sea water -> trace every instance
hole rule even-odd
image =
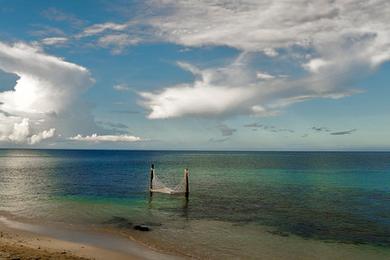
[[[258,255],[284,258],[283,252],[298,256],[315,257],[310,252],[310,247],[321,252],[328,250],[331,257],[334,250],[344,250],[342,255],[348,256],[349,249],[362,253],[379,252],[379,256],[390,256],[390,153],[382,152],[222,152],[194,151],[123,151],[101,150],[8,150],[0,150],[0,211],[27,220],[105,229],[132,236],[154,247],[192,256],[207,257],[254,257]],[[155,163],[156,173],[161,179],[173,187],[182,180],[184,168],[188,167],[190,171],[190,196],[187,201],[183,196],[148,193],[150,163]],[[145,234],[132,229],[137,224],[146,224],[153,230]]]

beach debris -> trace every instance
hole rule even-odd
[[[149,231],[151,230],[149,226],[148,228],[148,226],[144,224],[139,224],[141,225],[135,225],[134,228],[135,230],[142,231]]]

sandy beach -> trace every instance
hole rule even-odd
[[[111,237],[106,234],[83,233],[71,230],[55,229],[55,230],[33,224],[22,223],[5,217],[0,217],[0,259],[120,259],[174,259],[179,257],[166,255],[155,251],[134,241]],[[81,242],[86,240],[86,243]]]
[[[185,259],[186,257],[156,251],[144,245],[143,240],[135,241],[105,233],[65,229],[61,227],[55,229],[51,226],[45,226],[21,222],[8,218],[0,217],[0,260],[5,259],[109,259]],[[259,233],[256,240],[259,250],[256,256],[249,254],[235,255],[222,245],[213,253],[207,252],[206,247],[202,253],[202,248],[188,248],[189,252],[198,254],[186,258],[215,259],[235,259],[239,258],[252,259],[375,259],[388,259],[388,252],[368,247],[366,251],[357,246],[335,243],[325,243],[313,240],[305,240],[266,233]],[[232,226],[228,233],[234,234],[236,229]],[[163,252],[173,252],[172,248]],[[191,228],[196,232],[196,225]],[[249,237],[253,234],[248,230]],[[213,226],[219,226],[216,221]],[[234,235],[230,238],[235,239]]]

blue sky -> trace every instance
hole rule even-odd
[[[0,122],[0,147],[65,148],[255,150],[390,150],[389,88],[390,80],[390,27],[387,20],[389,7],[388,1],[321,1],[311,4],[298,0],[294,4],[278,1],[198,1],[0,1]]]

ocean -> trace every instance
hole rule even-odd
[[[155,248],[183,255],[204,258],[247,258],[287,256],[291,258],[314,257],[312,249],[323,256],[348,256],[372,254],[380,258],[390,256],[390,152],[221,152],[199,151],[127,151],[105,150],[19,150],[5,149],[0,151],[0,214],[10,215],[27,221],[108,231],[134,238]],[[190,174],[190,195],[188,201],[181,195],[153,194],[152,198],[148,191],[150,163],[155,165],[157,174],[163,181],[173,186],[182,180],[184,168],[188,167]],[[147,224],[151,229],[150,233],[133,230],[135,224]]]

